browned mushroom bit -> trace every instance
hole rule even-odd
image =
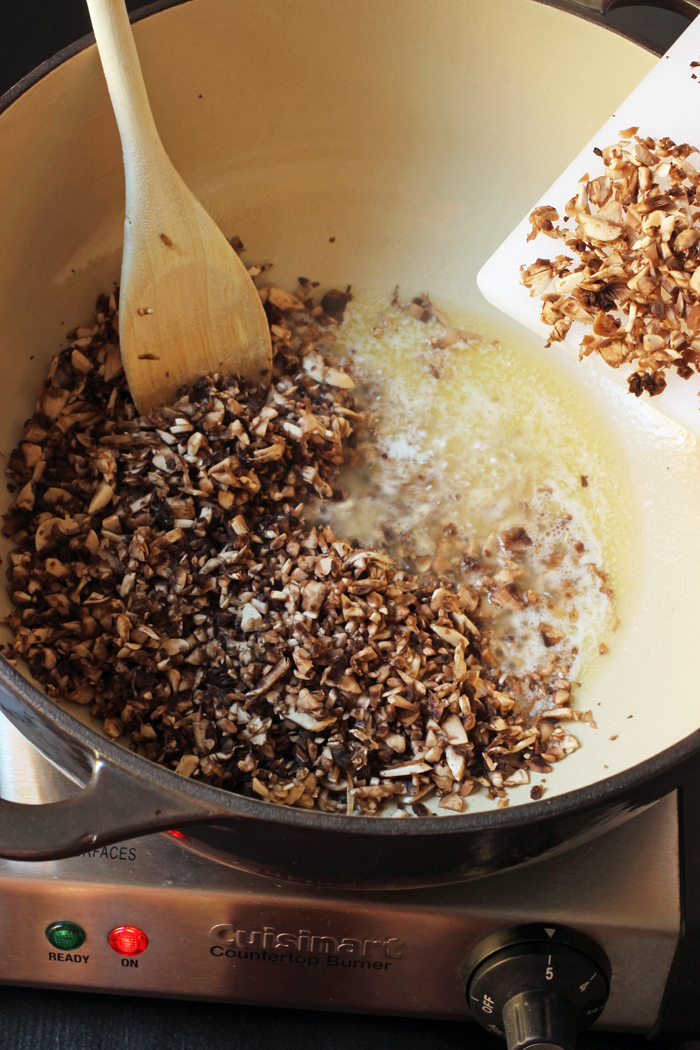
[[[700,174],[688,158],[698,150],[686,144],[677,145],[670,139],[641,138],[634,127],[623,132],[618,143],[596,151],[604,159],[604,175],[593,180],[584,175],[573,198],[566,205],[563,226],[554,226],[561,216],[550,206],[537,208],[530,217],[532,228],[528,241],[540,233],[563,241],[572,255],[546,259],[521,267],[521,282],[543,301],[542,321],[551,327],[548,345],[565,338],[574,320],[583,322],[590,330],[580,342],[580,357],[596,353],[613,368],[630,363],[634,369],[628,379],[630,391],[638,397],[645,391],[653,397],[666,387],[665,372],[673,368],[684,380],[700,369],[700,273],[698,247],[700,240],[700,212],[697,197]]]
[[[436,793],[444,810],[459,813],[477,783],[502,801],[506,787],[529,782],[529,770],[546,771],[579,743],[559,725],[572,718],[566,659],[547,654],[548,666],[526,682],[501,670],[489,646],[488,622],[479,617],[479,594],[442,578],[411,576],[380,550],[361,549],[304,520],[304,502],[338,495],[333,486],[341,465],[350,461],[363,417],[353,404],[354,379],[327,355],[333,341],[338,301],[321,308],[268,284],[263,291],[275,353],[272,385],[263,393],[231,377],[205,377],[170,405],[139,418],[129,395],[119,357],[115,298],[99,300],[94,324],[71,333],[72,345],[57,356],[7,471],[18,490],[2,530],[14,543],[9,574],[13,611],[6,621],[15,635],[7,655],[25,662],[52,698],[85,704],[110,736],[184,775],[275,803],[332,811],[377,813],[389,799],[422,814],[420,799]],[[534,684],[551,707],[535,724],[518,701]],[[525,601],[514,584],[497,588],[493,600],[518,608]],[[503,547],[523,551],[531,541],[517,528],[502,537]],[[554,645],[555,629],[547,627],[546,645]]]

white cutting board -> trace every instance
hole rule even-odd
[[[685,142],[700,149],[700,66],[692,69],[689,63],[700,60],[700,21],[698,17],[657,64],[547,192],[529,208],[522,221],[485,264],[477,276],[477,283],[485,298],[503,312],[546,339],[551,329],[540,321],[542,304],[539,296],[531,297],[527,288],[520,284],[520,267],[541,258],[552,258],[560,254],[572,254],[562,242],[540,234],[530,242],[525,239],[532,228],[527,217],[536,206],[551,205],[563,216],[566,204],[577,191],[579,179],[587,171],[592,179],[604,174],[603,160],[592,151],[618,142],[620,130],[638,126],[640,136],[669,137],[678,144]],[[673,368],[665,373],[667,388],[651,400],[645,392],[641,398],[700,437],[700,375],[695,374],[688,380],[681,379]],[[581,361],[580,368],[594,368],[610,380],[627,389],[627,376],[635,369],[631,364],[613,370],[595,353]],[[578,355],[581,339],[591,328],[575,321],[565,340],[553,345]],[[585,106],[585,75],[581,75],[581,106]],[[700,153],[687,158],[695,167],[700,167]],[[570,119],[575,120],[577,115],[572,111]],[[580,75],[572,68],[572,76]]]

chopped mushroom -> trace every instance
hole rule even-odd
[[[468,794],[480,786],[502,804],[508,787],[527,782],[530,769],[545,771],[579,745],[558,723],[574,718],[569,681],[570,655],[560,650],[534,678],[504,671],[492,649],[492,624],[480,601],[489,594],[506,611],[523,607],[517,560],[532,543],[523,527],[489,538],[493,558],[500,558],[496,581],[483,570],[461,587],[445,575],[412,576],[385,551],[353,547],[325,525],[310,525],[304,518],[306,502],[335,498],[339,470],[356,456],[356,439],[368,422],[353,400],[354,378],[328,355],[331,337],[351,293],[329,292],[320,310],[308,296],[313,285],[303,284],[303,301],[272,284],[260,291],[270,318],[274,358],[272,385],[264,392],[231,376],[206,377],[179,393],[177,402],[137,417],[119,358],[117,294],[98,300],[95,324],[70,334],[71,344],[59,354],[6,471],[18,494],[5,517],[3,533],[14,544],[8,572],[13,640],[7,656],[24,662],[53,699],[85,704],[110,736],[182,775],[277,805],[374,815],[395,800],[424,817],[431,795],[442,812],[462,813]],[[410,305],[451,331],[448,320],[422,295]],[[531,717],[527,705],[546,696],[553,712]],[[565,637],[549,624],[539,627],[548,646]],[[569,260],[559,260],[546,269],[557,276]]]
[[[631,394],[655,396],[665,390],[667,370],[674,369],[685,380],[700,369],[700,219],[697,199],[700,176],[696,165],[687,160],[699,150],[687,144],[678,145],[668,138],[639,137],[636,129],[626,129],[618,143],[598,151],[605,165],[605,175],[589,181],[586,174],[565,210],[575,227],[553,226],[559,215],[549,206],[536,208],[530,217],[532,228],[528,241],[540,233],[562,240],[575,258],[560,256],[554,263],[542,259],[521,268],[521,282],[543,301],[542,321],[550,327],[549,344],[565,339],[573,320],[582,321],[590,330],[580,342],[580,358],[596,352],[610,367],[633,366],[627,381]]]
[[[547,623],[539,623],[539,631],[544,645],[549,648],[555,646],[565,638],[564,632],[563,632]]]

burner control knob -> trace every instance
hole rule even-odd
[[[479,944],[470,957],[467,996],[473,1016],[488,1030],[507,1039],[508,1050],[575,1050],[576,1034],[593,1024],[603,1011],[608,995],[611,971],[606,954],[593,940],[575,930],[564,926],[529,924],[503,930]]]

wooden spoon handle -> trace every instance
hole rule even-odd
[[[145,160],[147,154],[150,163],[163,158],[164,152],[153,118],[124,0],[86,0],[122,143],[127,180],[130,174],[130,161]]]

